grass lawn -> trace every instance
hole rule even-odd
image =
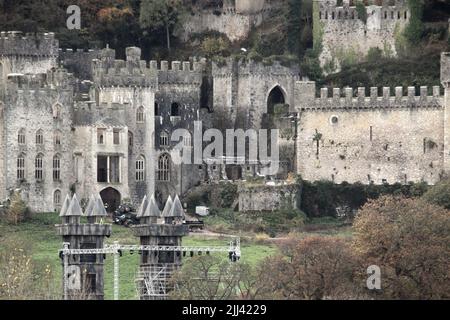
[[[56,235],[56,231],[54,225],[59,223],[59,217],[54,213],[41,213],[36,215],[28,221],[16,226],[11,225],[0,222],[0,250],[4,249],[4,243],[13,239],[22,247],[28,250],[32,256],[33,260],[39,264],[49,265],[53,272],[55,284],[59,293],[63,291],[61,283],[62,271],[61,262],[58,256],[58,251],[62,245],[62,241],[60,237]],[[136,298],[136,292],[134,282],[134,278],[138,266],[139,254],[135,253],[124,252],[123,256],[120,259],[120,299],[127,300]],[[241,244],[242,256],[242,261],[254,265],[266,257],[277,252],[276,246],[268,244],[261,244],[250,241],[246,241]],[[228,246],[230,240],[225,238],[219,239],[211,237],[201,237],[194,235],[184,238],[183,244],[187,246]],[[114,225],[112,236],[105,242],[110,244],[117,240],[121,244],[138,244],[138,239],[134,237],[130,229]],[[111,256],[107,256],[105,264],[105,299],[113,299],[113,260]],[[224,254],[225,260],[228,254]]]

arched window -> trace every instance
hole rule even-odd
[[[157,175],[158,181],[166,181],[164,182],[170,181],[170,164],[171,160],[169,155],[168,154],[164,154],[159,157]]]
[[[54,119],[59,119],[61,115],[61,112],[62,108],[61,104],[57,103],[52,106],[52,114]]]
[[[43,145],[44,143],[43,131],[40,128],[36,133],[36,145]]]
[[[169,146],[169,134],[165,131],[163,131],[160,136],[160,146],[166,147]]]
[[[142,155],[138,157],[136,161],[136,181],[140,182],[145,181],[145,159]]]
[[[44,155],[40,154],[35,158],[35,178],[38,182],[39,181],[43,180],[43,156]]]
[[[174,102],[173,104],[172,102],[171,109],[171,116],[176,117],[180,116],[180,107],[178,103]]]
[[[144,123],[145,118],[144,115],[144,109],[142,106],[138,108],[136,112],[136,122],[139,123]]]
[[[19,145],[25,145],[26,143],[26,133],[24,128],[23,128],[19,130],[18,135],[18,141]]]
[[[61,205],[61,191],[59,190],[55,190],[53,197],[54,206],[56,206],[56,207]]]
[[[17,161],[17,178],[18,180],[22,180],[25,179],[25,156],[26,155],[22,154],[18,156]]]
[[[267,106],[267,113],[270,114],[274,114],[275,112],[275,108],[277,105],[286,104],[285,99],[283,91],[280,86],[277,86],[273,88],[268,97]]]
[[[53,180],[56,181],[60,181],[60,177],[61,177],[60,173],[61,165],[61,161],[59,155],[55,155],[53,158]]]
[[[61,144],[61,132],[58,130],[54,132],[54,145],[56,146],[60,146]]]
[[[154,106],[154,110],[155,116],[160,116],[159,106],[158,103],[155,102]]]

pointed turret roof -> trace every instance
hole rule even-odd
[[[83,214],[81,207],[77,198],[76,194],[74,194],[72,199],[67,210],[64,215],[65,216],[82,216]]]
[[[71,202],[69,195],[67,194],[63,203],[62,207],[60,211],[60,215],[59,215],[60,217],[65,216],[68,208],[70,204],[70,200]]]
[[[173,204],[173,201],[170,195],[169,196],[166,203],[162,213],[162,217],[168,217],[170,216],[170,212]]]
[[[159,217],[161,216],[161,212],[158,207],[155,200],[154,195],[152,195],[149,202],[143,217]]]
[[[184,209],[178,196],[177,194],[174,201],[168,217],[172,217],[176,218],[180,217],[184,217]]]
[[[96,199],[93,194],[90,197],[84,213],[87,216],[92,216],[93,214],[94,208],[96,204]]]
[[[138,210],[137,215],[138,219],[140,217],[143,217],[147,208],[148,204],[147,196],[145,195],[141,204]]]
[[[95,202],[95,204],[92,212],[92,216],[106,216],[108,215],[105,208],[103,201],[99,195],[97,195]]]

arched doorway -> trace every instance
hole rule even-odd
[[[273,115],[275,111],[275,106],[278,104],[285,104],[286,100],[283,91],[280,86],[275,86],[271,91],[268,97],[267,106],[267,113]]]
[[[100,192],[100,195],[105,206],[107,211],[110,213],[114,212],[119,206],[121,203],[121,196],[119,192],[116,189],[109,187]]]

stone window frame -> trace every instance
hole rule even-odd
[[[136,160],[136,164],[135,169],[136,167],[136,173],[135,177],[137,182],[144,182],[145,180],[145,166],[146,166],[145,162],[145,158],[143,155],[139,155],[137,159]]]
[[[36,132],[35,141],[36,145],[40,145],[40,146],[44,145],[44,134],[42,129],[38,129]]]
[[[39,153],[35,158],[35,177],[36,181],[43,181],[44,179],[44,167],[43,169],[44,155],[41,153]]]
[[[55,154],[53,158],[52,164],[53,180],[54,181],[60,181],[61,179],[61,157],[59,154]]]
[[[141,106],[137,108],[136,113],[136,123],[141,123],[139,124],[145,123],[145,115],[144,111],[145,111],[143,106]]]
[[[61,118],[61,114],[62,110],[63,107],[61,103],[57,102],[52,106],[52,115],[54,120],[57,120]]]
[[[60,189],[56,189],[53,194],[53,203],[55,207],[57,207],[61,206],[62,194]]]
[[[25,145],[26,143],[26,132],[25,128],[21,128],[21,130],[20,128],[17,135],[18,139],[18,144],[21,145]]]
[[[166,147],[170,146],[169,139],[169,133],[165,130],[161,132],[159,140],[159,145],[162,147]]]
[[[171,180],[170,170],[171,168],[171,158],[169,154],[168,153],[164,153],[158,158],[157,179],[158,181],[163,182],[170,182]]]
[[[25,163],[26,155],[23,153],[21,153],[17,158],[16,166],[17,168],[16,172],[17,174],[17,179],[20,180],[24,180],[26,175],[26,161]]]
[[[106,129],[104,128],[97,128],[97,144],[100,145],[105,145],[106,141]]]

